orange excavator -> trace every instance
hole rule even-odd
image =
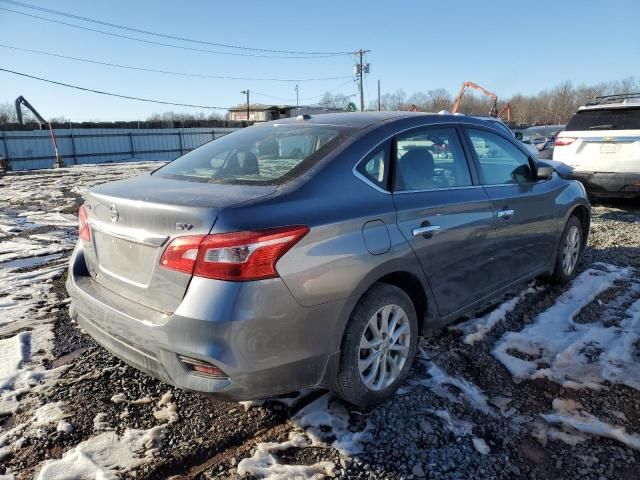
[[[511,122],[512,114],[511,106],[508,102],[503,109],[500,112],[498,116],[499,118],[504,119],[504,116],[506,112],[506,122]]]
[[[484,88],[473,82],[468,81],[464,82],[459,92],[454,101],[452,109],[452,113],[457,113],[461,102],[464,95],[469,88],[472,88],[481,92],[492,99],[493,101],[489,114],[491,117],[502,118],[505,113],[507,114],[507,121],[511,121],[511,107],[508,103],[499,113],[497,102],[498,102],[498,98],[496,94]]]

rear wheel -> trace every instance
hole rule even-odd
[[[364,407],[381,402],[391,396],[403,381],[412,365],[417,345],[418,335],[417,319],[414,306],[410,298],[402,289],[388,284],[381,283],[373,286],[363,297],[352,314],[345,332],[335,390],[337,394],[347,401],[358,406]]]
[[[557,255],[555,268],[551,278],[555,282],[560,284],[565,283],[575,276],[577,264],[583,247],[583,235],[581,221],[575,216],[571,216],[565,226]]]

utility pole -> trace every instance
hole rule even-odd
[[[247,120],[247,124],[249,123],[250,111],[250,90],[249,89],[241,91],[241,93],[246,94],[246,106]]]
[[[355,67],[355,73],[359,78],[360,100],[360,107],[361,111],[364,111],[364,100],[363,81],[363,77],[365,73],[369,73],[369,64],[364,65],[363,60],[364,54],[370,52],[370,50],[365,50],[361,49],[355,52],[358,56],[358,63]]]
[[[380,90],[381,92],[380,85],[380,80],[378,80],[378,87],[377,91],[378,95],[378,102],[377,100],[378,111],[381,111],[381,99]]]
[[[296,95],[296,107],[299,107],[299,86],[297,83],[295,87]]]

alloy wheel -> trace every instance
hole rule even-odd
[[[572,225],[566,236],[562,254],[562,267],[565,275],[571,275],[577,265],[580,248],[581,237],[579,228],[575,225]]]
[[[392,384],[400,375],[408,357],[411,337],[409,318],[406,313],[400,306],[393,304],[384,306],[371,316],[361,337],[358,362],[359,370],[362,381],[368,389],[376,391],[382,390]]]

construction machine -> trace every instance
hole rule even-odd
[[[512,111],[511,107],[509,103],[507,103],[500,112],[498,116],[498,118],[503,119],[504,121],[504,116],[506,112],[506,121],[507,123],[511,122],[512,116]]]
[[[496,94],[484,88],[473,82],[468,81],[463,83],[459,92],[454,101],[452,109],[452,113],[457,113],[461,102],[464,95],[469,88],[477,90],[492,99],[492,105],[488,115],[493,117],[502,119],[505,114],[507,115],[507,122],[511,121],[511,107],[508,103],[500,112],[498,109],[498,98]]]
[[[46,121],[32,105],[21,95],[15,101],[15,105],[18,122],[23,125],[24,124],[21,107],[23,106],[32,112],[41,130],[46,126],[49,130],[55,155],[54,168],[59,168],[64,167],[64,162],[62,157],[59,153],[55,133],[50,123]]]

